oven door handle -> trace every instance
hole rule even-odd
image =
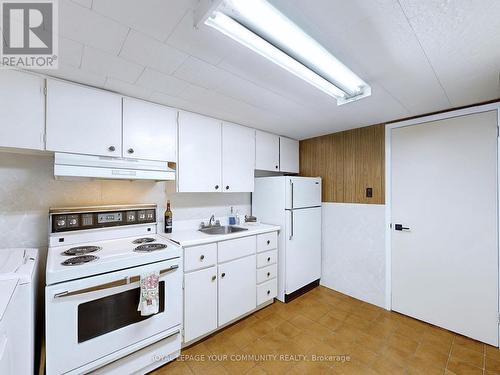
[[[77,290],[73,291],[64,291],[54,294],[54,298],[68,297],[102,290],[109,289],[133,283],[140,281],[140,275],[135,276],[127,276],[122,279],[98,285],[87,288]],[[160,270],[160,277],[179,268],[179,265],[173,265],[166,269]]]

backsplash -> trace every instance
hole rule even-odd
[[[251,208],[250,193],[175,193],[175,181],[162,182],[140,181],[76,180],[55,180],[53,176],[53,156],[48,154],[32,155],[8,153],[0,153],[0,228],[2,248],[17,247],[47,247],[48,211],[50,207],[56,207],[88,205],[144,203],[153,203],[158,204],[160,219],[162,219],[167,199],[170,199],[174,218],[174,227],[188,227],[207,219],[213,214],[220,219],[228,216],[230,206],[234,206],[241,214],[249,214]]]

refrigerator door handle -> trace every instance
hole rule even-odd
[[[290,180],[291,190],[291,209],[295,208],[294,207],[294,184],[292,180]]]
[[[294,235],[294,211],[292,210],[290,211],[291,225],[291,229],[290,233],[289,240],[293,240],[292,239]]]

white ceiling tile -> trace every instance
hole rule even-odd
[[[155,38],[161,41],[165,41],[191,5],[191,1],[183,0],[144,0],[140,1],[134,0],[94,0],[92,8],[97,12],[115,20],[132,28]]]
[[[97,74],[81,69],[70,66],[67,66],[63,64],[59,64],[58,69],[52,70],[45,70],[43,71],[37,70],[37,72],[43,73],[53,77],[55,77],[79,83],[102,88],[106,80],[106,76],[101,74]]]
[[[231,52],[231,47],[236,43],[212,28],[201,24],[197,30],[193,26],[193,13],[188,11],[167,40],[167,44],[214,65],[221,61],[222,58]]]
[[[98,14],[88,9],[78,5],[68,0],[64,0],[59,3],[59,32],[62,36],[87,45],[107,51],[114,54],[118,54],[128,32],[129,28],[118,23],[108,18]]]
[[[89,47],[85,47],[82,62],[82,69],[114,78],[130,83],[134,83],[139,77],[145,68],[138,64],[130,62],[117,56]]]
[[[474,102],[495,98],[495,84],[490,79],[500,67],[500,24],[499,20],[500,10],[500,2],[493,0],[486,0],[479,2],[465,0],[420,2],[420,4],[413,0],[404,0],[402,3],[411,24],[430,61],[449,97],[453,99],[451,105],[461,105],[470,99]],[[470,95],[473,91],[477,95]]]
[[[92,0],[71,0],[71,1],[76,3],[80,5],[90,9],[92,5]]]
[[[80,67],[83,51],[84,45],[80,43],[60,36],[59,39],[59,63],[76,67]]]
[[[132,30],[127,37],[127,38],[120,53],[120,56],[144,66],[147,66],[166,74],[171,74],[186,60],[187,56],[186,54],[174,48],[138,32]]]
[[[213,65],[191,56],[175,71],[174,76],[185,81],[198,86],[209,89],[213,89],[222,85],[229,74]]]
[[[147,99],[152,93],[152,90],[145,88],[132,84],[113,78],[108,77],[105,83],[104,87],[109,90],[124,95],[143,99]]]
[[[177,96],[188,86],[188,83],[171,76],[162,73],[149,68],[146,68],[137,81],[136,84],[142,87],[148,88],[152,90],[160,92],[168,95]]]

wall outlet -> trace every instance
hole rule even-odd
[[[373,189],[369,187],[370,188],[366,188],[366,197],[368,198],[372,198],[373,196]]]

